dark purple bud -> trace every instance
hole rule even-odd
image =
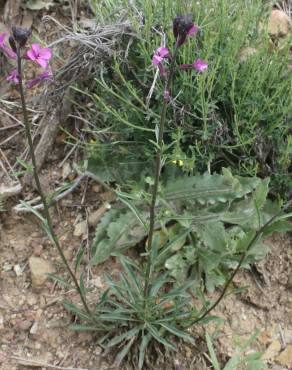
[[[188,15],[182,16],[178,16],[174,19],[173,24],[173,32],[176,39],[179,39],[179,43],[180,45],[184,43],[189,32],[192,28],[194,26],[193,19],[192,15]]]
[[[15,41],[13,37],[11,36],[9,36],[9,43],[12,50],[16,53],[17,53],[17,49]]]
[[[27,41],[31,34],[31,31],[32,30],[19,27],[12,26],[12,32],[14,39],[18,44],[20,47],[24,47]]]

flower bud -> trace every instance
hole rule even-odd
[[[188,15],[182,16],[178,16],[174,19],[173,24],[173,32],[176,39],[179,39],[179,43],[180,45],[184,43],[189,32],[192,28],[194,26],[193,19],[192,15]]]
[[[13,52],[17,53],[17,49],[15,41],[13,37],[11,36],[9,36],[9,42],[10,46],[13,51]]]
[[[12,32],[14,40],[18,43],[19,47],[24,47],[28,39],[31,34],[31,31],[32,30],[19,27],[14,27],[16,26],[12,27]]]

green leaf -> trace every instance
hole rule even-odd
[[[183,339],[184,341],[191,342],[189,343],[195,344],[195,341],[193,337],[191,336],[186,332],[181,330],[174,326],[170,324],[162,323],[160,323],[161,326],[167,330],[167,331],[176,336]]]
[[[266,228],[265,229],[263,233],[264,237],[266,237],[275,232],[281,233],[285,233],[291,231],[292,229],[292,222],[291,222],[284,220],[279,220],[277,221],[276,221]]]
[[[129,352],[136,338],[134,335],[129,341],[127,345],[124,346],[122,350],[118,353],[115,359],[115,364],[118,368],[119,367],[125,357]]]
[[[220,366],[215,353],[211,338],[207,332],[206,335],[206,341],[209,352],[214,370],[220,370]]]
[[[54,4],[53,2],[49,2],[40,0],[27,0],[25,4],[25,7],[30,10],[39,10],[44,9],[49,10],[50,7],[54,6]]]
[[[144,326],[140,325],[120,335],[118,335],[116,336],[107,343],[106,347],[112,347],[120,343],[124,340],[131,339],[132,337],[137,335],[142,328]]]
[[[222,252],[224,252],[226,246],[227,240],[226,234],[224,226],[222,222],[210,222],[200,226],[197,228],[197,232],[200,238],[205,245],[209,248],[215,251]]]
[[[120,211],[113,209],[108,212],[102,219],[100,224],[97,226],[95,238],[92,245],[93,256],[91,262],[92,266],[104,262],[109,256],[136,244],[146,235],[145,229],[140,224],[135,215],[130,211]]]
[[[221,176],[217,174],[211,175],[207,173],[201,176],[191,176],[180,178],[167,185],[163,195],[167,201],[171,201],[194,200],[200,204],[206,204],[224,203],[228,201],[243,197],[245,195],[253,191],[260,182],[259,178],[245,178],[237,176],[233,177],[229,171],[225,170]]]
[[[153,337],[157,341],[162,344],[167,348],[169,348],[173,350],[175,350],[177,349],[175,345],[174,345],[162,336],[162,334],[152,325],[148,323],[146,324],[149,332]]]
[[[143,335],[141,343],[139,347],[139,357],[138,366],[139,370],[142,370],[144,362],[146,350],[150,342],[152,337],[151,334],[148,333],[147,335]]]
[[[75,264],[75,272],[77,271],[80,266],[81,263],[85,252],[86,250],[87,249],[83,246],[81,246],[77,254]]]

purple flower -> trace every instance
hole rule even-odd
[[[8,77],[7,76],[7,81],[14,82],[12,83],[19,84],[20,80],[19,82],[19,78],[16,68],[15,71],[14,69]]]
[[[192,64],[186,64],[180,65],[180,69],[185,70],[193,69],[199,72],[201,72],[205,71],[208,67],[208,63],[206,61],[199,59]]]
[[[167,48],[163,47],[159,47],[155,52],[152,59],[152,64],[156,66],[157,66],[162,62],[164,58],[167,58],[169,54],[169,50]]]
[[[5,40],[9,33],[5,32],[1,34],[0,35],[0,48],[6,56],[6,57],[10,59],[14,59],[14,61],[17,57],[16,54],[5,42]]]
[[[42,67],[45,68],[47,68],[48,64],[48,59],[49,61],[52,55],[52,52],[50,48],[40,48],[42,47],[38,44],[32,44],[31,49],[30,48],[27,52],[27,56],[30,60],[35,61]]]
[[[53,80],[53,76],[51,71],[47,70],[48,71],[45,71],[41,74],[32,80],[27,83],[27,88],[30,89],[32,88],[44,80],[54,81]]]
[[[169,51],[167,48],[163,47],[159,47],[155,52],[152,58],[152,63],[153,65],[158,67],[159,71],[161,76],[166,76],[167,74],[167,72],[164,66],[163,65],[163,59],[167,58],[169,55]]]
[[[188,30],[187,36],[191,36],[195,34],[199,31],[199,27],[194,24],[193,25],[189,31]]]

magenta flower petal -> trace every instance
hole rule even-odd
[[[9,35],[7,34],[9,33],[5,32],[1,34],[0,35],[0,50],[1,48],[4,54],[5,54],[7,58],[16,60],[16,54],[5,42],[5,38]]]
[[[30,49],[27,51],[27,55],[28,59],[35,61],[37,58],[36,54],[35,53],[32,49]]]
[[[48,64],[47,61],[41,58],[37,58],[36,61],[42,68],[47,68]]]
[[[199,31],[199,27],[195,25],[194,24],[188,32],[187,35],[190,36],[194,35],[195,34]]]
[[[36,57],[37,56],[38,56],[41,49],[41,48],[40,44],[32,44],[31,49],[34,53]]]
[[[52,54],[52,52],[50,48],[42,48],[44,49],[40,49],[39,54],[40,58],[47,60],[49,60],[51,58]]]
[[[183,64],[178,67],[183,70],[193,69],[193,65],[191,64]]]
[[[4,43],[6,36],[7,38],[8,33],[7,32],[3,32],[5,33],[0,34],[0,45],[1,47]]]
[[[5,44],[1,44],[3,45],[0,45],[0,47],[5,55],[6,55],[7,58],[11,59],[16,60],[17,57],[15,52],[9,47]]]
[[[38,44],[32,44],[31,49],[30,48],[27,52],[27,56],[30,60],[35,61],[42,67],[46,69],[48,65],[47,61],[51,58],[52,54],[52,52],[50,48],[40,48],[42,47]]]
[[[156,54],[163,58],[167,57],[169,54],[169,50],[165,47],[160,47],[156,50],[155,54]]]
[[[38,84],[44,80],[54,81],[53,80],[53,76],[51,71],[45,71],[34,79],[28,82],[26,86],[27,86],[28,89],[30,89]]]
[[[14,69],[8,77],[7,76],[7,81],[14,82],[12,83],[19,84],[20,81],[19,80],[18,74],[16,68],[15,71]]]
[[[206,61],[199,59],[193,63],[193,68],[199,72],[202,72],[208,68],[208,63]]]
[[[158,66],[159,71],[161,76],[164,77],[168,76],[167,75],[167,71],[165,67],[164,67],[162,63],[159,63]]]
[[[162,62],[163,58],[156,54],[154,54],[154,56],[152,58],[152,64],[156,66],[157,66]]]

